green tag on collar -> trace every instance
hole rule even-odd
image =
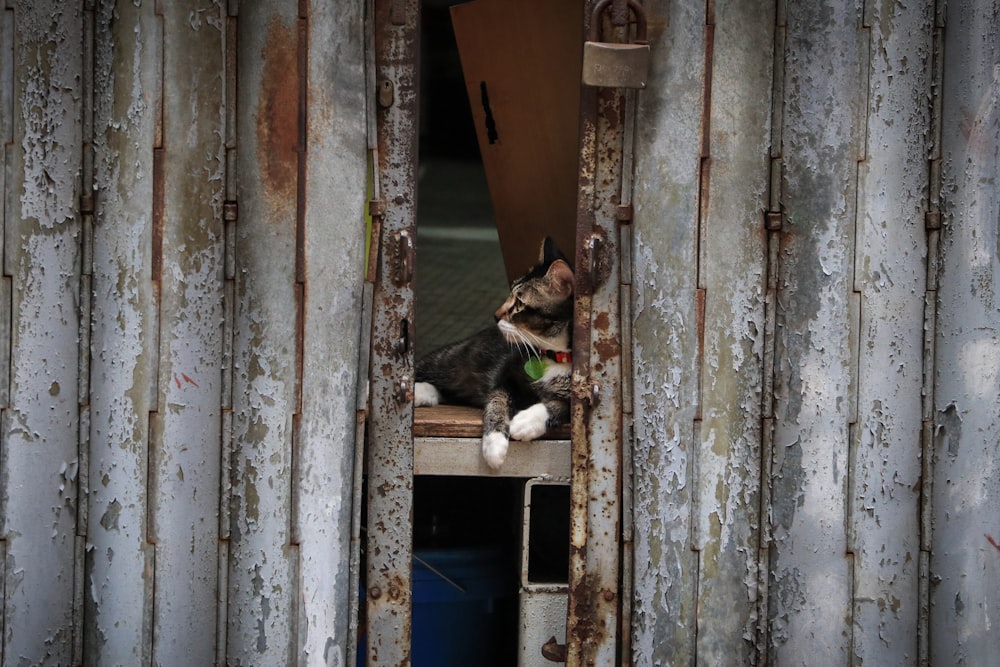
[[[535,357],[533,357],[524,363],[524,372],[533,380],[537,380],[541,379],[545,372],[547,365],[545,360]]]

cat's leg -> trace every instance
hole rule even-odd
[[[554,428],[565,423],[568,417],[568,401],[560,399],[551,399],[535,404],[515,414],[510,422],[509,431],[511,438],[521,441],[534,440],[543,436],[550,428]]]
[[[504,389],[494,389],[489,395],[483,411],[483,427],[482,452],[484,460],[491,469],[498,470],[505,460],[509,444],[510,396]]]
[[[421,407],[434,406],[439,404],[441,399],[440,393],[434,385],[428,382],[416,382],[414,386],[414,402],[416,407]]]

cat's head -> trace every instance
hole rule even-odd
[[[541,246],[539,262],[522,277],[514,281],[509,297],[495,313],[498,327],[508,341],[517,344],[528,344],[535,348],[563,351],[569,350],[573,311],[573,271],[567,259],[550,238],[546,237]]]

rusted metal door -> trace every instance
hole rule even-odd
[[[355,3],[286,3],[269,11],[233,2],[5,3],[0,34],[0,108],[3,168],[2,423],[3,664],[345,664],[351,611],[349,563],[364,227],[364,108],[363,9]]]
[[[573,557],[567,651],[572,664],[987,664],[1000,650],[991,619],[1000,587],[998,428],[997,171],[1000,23],[995,3],[979,0],[917,3],[645,0],[652,64],[645,91],[588,91],[578,245],[580,338],[575,389]],[[0,524],[4,664],[352,664],[357,575],[352,569],[360,469],[355,467],[360,417],[372,414],[369,490],[386,540],[369,543],[367,654],[380,665],[406,662],[409,595],[411,256],[417,77],[417,0],[249,3],[204,0],[135,3],[6,1],[0,14],[0,198],[3,214],[0,291]],[[370,281],[364,282],[365,203],[368,198],[376,229]],[[363,329],[379,333],[369,363]],[[378,175],[367,195],[368,155]]]
[[[969,420],[979,399],[975,387],[991,386],[997,365],[987,343],[997,314],[986,315],[996,251],[990,195],[975,195],[995,173],[996,8],[928,2],[890,7],[873,3],[649,3],[654,66],[648,89],[640,96],[637,126],[633,325],[635,407],[634,480],[635,568],[632,659],[635,664],[738,661],[750,663],[930,664],[985,660],[995,648],[980,610],[990,607],[997,561],[993,534],[970,528],[983,502],[995,501],[995,418],[987,418],[964,451]]]

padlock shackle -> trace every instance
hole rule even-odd
[[[592,42],[600,42],[602,24],[601,15],[608,9],[613,0],[599,0],[595,4],[591,17],[588,40]],[[636,0],[627,0],[627,4],[635,16],[636,20],[636,35],[634,43],[639,44],[643,44],[647,43],[647,24],[645,11],[641,3]]]

